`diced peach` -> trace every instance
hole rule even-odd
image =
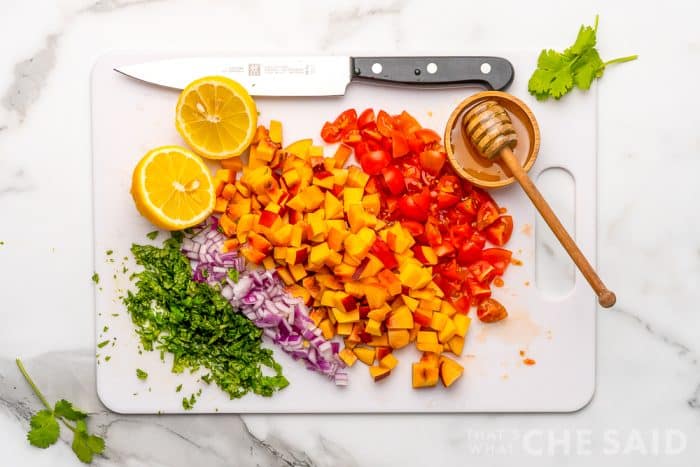
[[[375,193],[376,194],[367,195],[363,197],[362,201],[362,205],[365,210],[369,213],[375,215],[379,213],[381,205],[380,200],[379,194]]]
[[[432,270],[428,268],[419,267],[412,264],[408,264],[400,269],[399,278],[402,284],[403,285],[412,289],[421,289],[432,280]]]
[[[352,367],[357,360],[358,358],[356,354],[350,349],[348,348],[343,348],[338,354],[338,355],[348,367]]]
[[[323,337],[327,339],[331,339],[333,338],[335,334],[332,323],[331,324],[330,320],[326,319],[321,322],[318,327],[322,331]]]
[[[432,319],[429,324],[430,328],[436,331],[440,331],[445,328],[446,324],[451,319],[447,315],[437,312],[432,315]]]
[[[438,258],[433,249],[429,246],[421,245],[423,246],[415,245],[412,250],[416,258],[422,263],[426,265],[436,265],[438,262]]]
[[[225,240],[222,248],[223,252],[230,252],[238,249],[240,243],[237,239],[233,238]]]
[[[343,336],[348,336],[351,334],[354,324],[355,323],[349,322],[345,323],[338,323],[337,326],[337,334]]]
[[[313,211],[319,208],[324,201],[325,197],[322,191],[315,185],[311,185],[302,191],[300,195],[304,203],[305,211]]]
[[[367,347],[358,347],[353,348],[353,351],[360,361],[364,363],[369,366],[373,364],[375,359],[375,353],[374,349]]]
[[[381,327],[381,323],[372,319],[370,319],[366,322],[365,327],[365,331],[370,334],[376,336],[381,336],[382,334]]]
[[[373,336],[369,334],[365,334],[370,338],[366,342],[367,345],[374,347],[385,347],[389,346],[389,343],[387,334],[383,334],[380,336]]]
[[[363,192],[365,186],[369,180],[369,175],[364,172],[360,167],[354,166],[348,167],[348,178],[346,182],[346,187],[360,188]]]
[[[363,194],[364,193],[363,188],[358,188],[346,187],[343,191],[343,207],[345,212],[350,212],[350,205],[357,204],[361,205]]]
[[[386,324],[388,329],[411,329],[414,325],[412,313],[410,311],[407,306],[403,306],[394,311],[386,317]]]
[[[398,364],[398,359],[391,353],[390,353],[385,356],[379,360],[379,365],[390,370],[395,368]]]
[[[335,179],[332,173],[328,171],[320,171],[315,173],[312,182],[314,185],[318,186],[327,190],[332,190],[335,184]]]
[[[414,322],[419,324],[422,326],[430,326],[433,318],[433,313],[431,310],[427,310],[419,308],[414,311],[413,314]]]
[[[425,363],[419,362],[412,364],[412,384],[413,388],[432,387],[437,384],[439,377],[439,368]]]
[[[334,181],[335,185],[340,186],[344,186],[346,182],[348,175],[348,170],[341,168],[334,168],[330,170],[334,177]]]
[[[373,379],[376,382],[386,377],[391,373],[391,369],[386,367],[378,366],[371,366],[369,369],[370,375]]]
[[[408,330],[402,329],[389,329],[387,332],[389,344],[394,349],[399,349],[409,344],[409,334]]]
[[[380,322],[380,323],[384,321],[389,312],[391,312],[391,308],[385,303],[382,307],[369,311],[367,317],[370,319]]]
[[[271,120],[269,127],[269,137],[272,142],[279,144],[281,144],[282,140],[282,125],[280,121],[276,120]]]
[[[276,269],[279,276],[282,280],[287,286],[291,285],[295,282],[293,278],[286,267],[281,266]]]
[[[250,262],[254,264],[260,264],[266,255],[258,250],[248,246],[245,246],[240,249],[241,254]]]
[[[305,245],[297,248],[295,247],[287,247],[287,253],[286,262],[290,265],[303,264],[307,260],[308,256],[309,248]]]
[[[309,149],[313,144],[313,140],[309,138],[300,140],[293,143],[284,148],[284,152],[290,153],[300,158],[305,159],[307,158]]]
[[[452,337],[456,335],[457,330],[452,320],[448,319],[445,323],[444,328],[438,332],[438,338],[441,343],[447,343]]]
[[[330,251],[326,243],[321,243],[310,248],[311,249],[308,260],[310,264],[315,265],[323,265],[330,254]]]
[[[304,227],[301,223],[297,223],[292,226],[292,232],[289,244],[291,247],[295,247],[297,248],[301,247],[303,239]]]
[[[240,172],[243,166],[241,158],[238,156],[228,159],[224,159],[220,161],[222,168],[230,170],[234,172]]]
[[[236,224],[227,214],[223,214],[219,219],[219,226],[222,230],[225,235],[229,237],[234,235],[236,228]]]
[[[460,356],[463,350],[465,339],[463,336],[455,335],[448,341],[448,345],[451,352],[458,356]]]
[[[369,307],[372,309],[376,309],[382,307],[386,302],[387,297],[386,292],[382,287],[378,286],[366,285],[365,288],[365,293]]]
[[[456,329],[456,335],[463,337],[465,337],[468,330],[471,322],[471,318],[465,315],[461,314],[456,314],[452,319]]]
[[[427,365],[438,367],[440,359],[440,355],[430,352],[424,352],[421,356],[420,362],[422,363],[429,364]]]
[[[458,379],[463,375],[464,369],[462,365],[455,361],[445,356],[441,356],[439,369],[440,373],[440,377],[445,387],[449,387]]]
[[[383,359],[386,355],[391,354],[392,350],[390,347],[376,347],[375,349],[376,357],[376,361],[379,362]]]
[[[325,265],[331,268],[333,268],[341,264],[343,258],[341,254],[335,251],[331,250],[325,262]]]
[[[304,268],[303,264],[294,264],[288,266],[290,273],[296,282],[297,282],[303,278],[306,277],[307,273],[306,269]]]
[[[326,219],[342,219],[344,215],[343,210],[343,206],[341,202],[329,191],[325,192],[324,207],[325,215]]]
[[[335,168],[342,168],[346,163],[353,151],[351,147],[345,144],[340,144],[335,153],[333,157],[335,161]]]
[[[221,180],[227,183],[233,183],[235,180],[235,171],[228,169],[222,168],[215,171],[214,180]]]
[[[217,197],[216,200],[214,208],[214,212],[217,213],[222,213],[226,212],[228,204],[228,200],[222,197]]]
[[[400,294],[402,290],[401,282],[395,274],[388,269],[384,269],[376,276],[379,280],[383,287],[385,287],[388,293],[393,296]]]
[[[275,268],[275,262],[273,258],[268,256],[263,259],[262,263],[264,268],[268,270],[276,269]]]
[[[352,323],[357,321],[360,319],[359,315],[359,311],[356,309],[352,311],[345,312],[335,307],[331,309],[334,317],[338,323]]]

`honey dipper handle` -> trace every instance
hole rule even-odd
[[[510,170],[559,241],[596,293],[601,306],[607,308],[612,307],[616,301],[616,296],[612,291],[608,290],[594,269],[559,220],[551,208],[513,154],[510,148],[506,147],[500,151],[500,157]]]

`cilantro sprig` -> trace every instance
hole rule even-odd
[[[603,62],[595,46],[597,41],[598,15],[596,15],[594,27],[581,25],[575,43],[563,52],[558,52],[552,49],[545,49],[540,52],[536,69],[528,82],[528,91],[538,99],[543,101],[551,97],[558,99],[572,90],[574,86],[582,90],[588,90],[594,79],[602,77],[606,67],[611,64],[627,62],[637,59],[638,55],[626,56]]]
[[[103,438],[89,434],[86,421],[87,413],[75,408],[72,403],[64,399],[59,400],[52,407],[29,375],[21,360],[17,358],[16,363],[20,371],[35,394],[46,408],[33,415],[30,420],[30,429],[27,435],[27,439],[31,445],[44,449],[56,443],[59,437],[60,431],[59,421],[74,433],[72,448],[78,459],[85,463],[91,463],[94,456],[100,454],[104,451],[105,445]]]

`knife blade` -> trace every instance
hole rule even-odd
[[[175,89],[182,89],[199,77],[211,75],[223,75],[238,81],[254,96],[332,96],[343,95],[351,82],[429,87],[482,86],[490,89],[503,90],[513,81],[513,68],[510,62],[504,58],[483,56],[393,57],[302,56],[260,56],[256,57],[200,57],[169,59],[116,67],[115,71],[145,82]]]

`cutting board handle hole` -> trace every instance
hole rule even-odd
[[[575,266],[548,226],[538,214],[535,223],[535,282],[537,287],[545,297],[553,299],[561,298],[569,294],[573,290],[575,283]],[[576,184],[572,175],[568,170],[558,167],[552,167],[541,172],[535,182],[541,192],[570,234],[575,239]]]

